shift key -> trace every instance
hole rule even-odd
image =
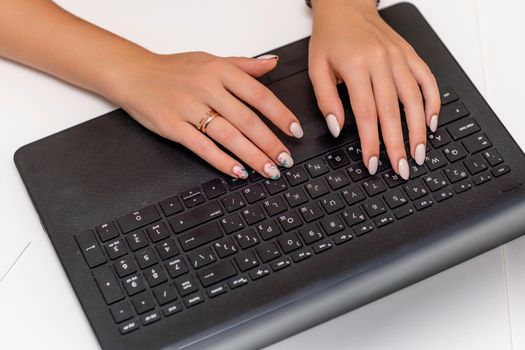
[[[179,233],[185,230],[213,219],[222,216],[223,212],[218,202],[216,201],[212,201],[202,205],[194,209],[175,216],[170,219],[171,225],[175,233]]]

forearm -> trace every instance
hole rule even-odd
[[[109,98],[113,94],[114,84],[123,68],[131,64],[136,59],[150,54],[146,49],[91,24],[67,12],[49,0],[0,0],[0,56],[19,62],[58,77],[69,82]]]

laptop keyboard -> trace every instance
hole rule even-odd
[[[380,155],[378,173],[371,177],[361,159],[359,143],[351,143],[283,170],[279,180],[266,179],[253,172],[248,180],[216,179],[173,196],[156,204],[145,207],[75,236],[79,247],[108,306],[108,310],[122,335],[175,315],[202,307],[210,298],[218,298],[229,291],[251,283],[264,283],[264,277],[322,254],[328,254],[340,246],[374,233],[376,229],[411,215],[482,185],[511,170],[451,87],[441,91],[442,106],[438,131],[428,134],[426,162],[421,166],[410,160],[410,180],[404,181],[391,169],[384,148]]]

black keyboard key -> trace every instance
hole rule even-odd
[[[330,170],[324,161],[323,158],[319,157],[309,161],[306,164],[306,168],[312,177],[317,177],[326,173]]]
[[[470,113],[466,107],[462,102],[454,102],[441,108],[440,113],[438,120],[438,126],[441,127],[441,126],[456,120],[464,117],[470,114]]]
[[[347,168],[347,171],[350,176],[352,180],[352,181],[357,182],[371,175],[369,173],[363,162],[358,162]]]
[[[454,183],[464,179],[468,177],[468,175],[467,171],[464,166],[460,163],[456,163],[449,166],[444,169],[444,172],[447,177],[451,183]]]
[[[423,179],[427,186],[429,187],[430,191],[434,192],[448,185],[448,184],[445,178],[442,174],[438,172],[435,172],[425,176]]]
[[[123,233],[127,233],[159,220],[160,216],[155,206],[151,205],[135,211],[129,214],[125,215],[118,219],[119,225]]]
[[[195,189],[191,190],[181,193],[180,195],[183,201],[187,208],[190,208],[205,202],[205,198],[203,194],[201,193],[199,188],[193,188]]]
[[[365,215],[363,211],[360,207],[356,206],[346,209],[342,212],[342,216],[348,226],[354,226],[366,220]]]
[[[194,295],[189,296],[185,298],[184,297],[184,302],[185,306],[189,308],[201,303],[204,302],[204,297],[200,294],[196,294]]]
[[[378,216],[373,220],[378,228],[386,225],[393,222],[394,220],[393,216],[389,213]]]
[[[258,266],[259,262],[255,255],[253,251],[249,250],[251,251],[244,251],[237,255],[234,259],[241,272],[244,272]]]
[[[188,259],[191,266],[195,269],[199,269],[212,263],[216,261],[216,258],[211,248],[209,247],[205,247],[196,251],[195,251],[188,254]]]
[[[294,168],[286,170],[284,173],[286,178],[292,186],[295,186],[305,182],[309,179],[305,171],[302,167],[294,167]]]
[[[360,186],[356,185],[353,185],[342,191],[341,193],[346,201],[349,206],[350,204],[350,206],[363,200],[367,197],[366,196]]]
[[[141,321],[144,326],[148,325],[160,320],[161,318],[160,312],[156,311],[153,311],[141,316]]]
[[[325,240],[319,241],[315,243],[312,245],[313,249],[316,254],[319,254],[328,250],[332,248],[332,244],[330,240],[326,239]]]
[[[480,153],[469,158],[464,161],[464,164],[468,170],[472,175],[474,175],[487,169],[488,169],[488,166],[485,161],[483,156]]]
[[[180,212],[184,210],[184,208],[181,201],[180,200],[177,196],[174,196],[160,202],[160,205],[163,211],[166,216],[170,216],[176,213]]]
[[[446,86],[440,90],[441,104],[443,106],[449,104],[458,100],[459,98],[458,96],[452,87],[448,86]]]
[[[319,221],[324,231],[327,235],[332,235],[343,230],[345,227],[341,219],[336,215],[332,215],[330,216],[325,218]]]
[[[403,192],[399,189],[395,189],[390,191],[383,195],[383,197],[389,208],[394,209],[399,207],[407,203],[408,201]]]
[[[123,284],[126,291],[129,296],[132,296],[146,289],[146,284],[144,278],[139,274],[133,274],[123,280]]]
[[[324,179],[314,179],[305,185],[305,187],[309,194],[313,199],[317,198],[326,194],[330,191],[328,187],[323,180]]]
[[[298,231],[303,239],[307,245],[309,245],[315,242],[324,238],[324,236],[322,232],[317,225],[313,224],[309,224],[299,229]]]
[[[448,133],[445,128],[440,128],[442,129],[437,129],[435,132],[428,135],[428,139],[433,147],[436,149],[441,147],[451,142],[451,139]]]
[[[472,117],[468,117],[457,121],[446,127],[448,131],[454,140],[458,140],[462,138],[477,132],[481,129],[480,128],[476,121]]]
[[[483,152],[483,155],[490,165],[491,166],[495,166],[503,162],[503,159],[499,152],[495,149],[491,149]]]
[[[161,243],[156,246],[156,249],[161,259],[164,260],[168,259],[179,254],[179,251],[175,242],[173,239],[169,239]]]
[[[213,246],[217,254],[221,259],[229,256],[234,254],[238,252],[238,248],[236,244],[233,239],[234,238],[229,237],[228,238],[218,241],[213,244]]]
[[[127,242],[131,250],[134,251],[141,249],[149,245],[149,242],[147,237],[145,233],[141,230],[142,231],[137,231],[130,234],[126,237]]]
[[[327,196],[321,198],[320,202],[323,207],[328,214],[330,214],[335,212],[345,207],[345,205],[341,197],[336,193],[332,193]]]
[[[169,233],[168,229],[164,223],[161,223],[150,226],[146,230],[150,238],[153,243],[156,243],[170,236],[170,231]]]
[[[440,202],[445,200],[453,196],[453,194],[452,190],[448,187],[446,187],[434,193],[434,197],[437,202]]]
[[[281,231],[275,220],[267,220],[258,224],[256,227],[256,229],[260,236],[261,236],[263,240],[267,240],[277,236],[281,234]]]
[[[120,323],[133,317],[134,315],[133,309],[132,309],[130,304],[126,301],[123,301],[119,303],[114,305],[110,308],[110,311],[116,323]]]
[[[302,223],[297,213],[292,211],[288,211],[288,212],[282,214],[278,216],[278,220],[281,224],[283,228],[285,231],[289,231],[298,227],[302,225]]]
[[[225,180],[227,186],[230,191],[231,191],[246,185],[248,184],[248,180],[244,179],[237,178],[231,177],[226,177]]]
[[[287,189],[288,187],[284,179],[285,178],[281,178],[273,180],[271,179],[267,179],[263,181],[263,183],[266,189],[270,195],[273,195],[283,191]]]
[[[173,301],[177,299],[177,292],[174,286],[170,284],[164,284],[162,285],[157,287],[153,289],[153,294],[159,305],[164,305]]]
[[[350,184],[350,180],[346,174],[343,170],[338,170],[326,176],[326,179],[330,187],[334,190],[341,188]]]
[[[229,234],[237,231],[241,229],[245,226],[241,218],[238,213],[235,213],[228,215],[221,219],[220,221],[221,225],[227,234]]]
[[[158,265],[151,267],[144,270],[144,276],[147,282],[150,287],[154,287],[165,282],[167,278],[166,274],[163,269],[161,265]]]
[[[275,272],[290,266],[291,265],[291,261],[289,258],[285,257],[271,263],[270,265],[273,271]]]
[[[339,233],[334,236],[333,239],[334,243],[337,245],[350,241],[353,237],[353,236],[350,230],[347,230],[349,231]]]
[[[287,210],[287,208],[282,198],[278,197],[272,197],[267,200],[263,201],[263,206],[269,216],[273,216],[283,212]]]
[[[189,271],[189,269],[186,263],[182,257],[177,257],[179,258],[174,258],[167,261],[165,265],[168,272],[171,278],[175,278],[176,277],[184,274]]]
[[[492,174],[494,177],[498,177],[507,173],[510,172],[510,168],[508,165],[504,164],[503,164],[496,167],[491,170]]]
[[[426,154],[425,159],[425,163],[431,171],[433,171],[442,167],[448,164],[447,160],[444,155],[440,150],[434,150]],[[451,149],[450,152],[452,152]]]
[[[466,138],[462,141],[467,150],[471,153],[475,153],[479,151],[483,150],[491,146],[492,146],[492,144],[488,138],[484,133],[480,133],[480,134],[473,135]]]
[[[467,156],[468,153],[461,143],[457,142],[455,142],[443,148],[443,152],[447,158],[450,162],[454,162]]]
[[[204,287],[207,287],[222,281],[233,276],[237,274],[237,272],[232,264],[232,262],[228,260],[224,260],[205,268],[198,272],[198,276],[200,280]]]
[[[199,227],[180,236],[179,241],[182,247],[186,251],[188,251],[207,243],[213,241],[222,237],[222,232],[219,226],[216,222],[213,222]]]
[[[180,277],[174,280],[174,284],[176,288],[180,295],[184,297],[185,296],[197,291],[199,288],[195,280],[192,276],[188,274]]]
[[[370,199],[363,203],[363,208],[366,212],[370,218],[377,216],[386,212],[386,207],[383,201],[378,197]]]
[[[311,251],[307,248],[306,249],[302,249],[298,251],[297,251],[291,255],[294,262],[296,262],[296,263],[304,260],[307,259],[312,256],[312,255]]]
[[[327,155],[326,158],[328,162],[329,165],[335,170],[347,165],[351,162],[350,161],[348,157],[343,150],[335,150]]]
[[[105,263],[107,260],[92,230],[87,230],[75,235],[75,238],[84,257],[89,267],[92,268],[101,264]]]
[[[204,193],[208,199],[212,199],[216,197],[220,196],[226,193],[226,189],[223,183],[220,179],[215,179],[205,183],[202,185],[202,189]]]
[[[369,196],[373,196],[380,193],[385,191],[386,187],[382,180],[380,176],[374,176],[369,179],[363,182],[362,185],[365,190],[368,194]]]
[[[239,193],[235,192],[237,193],[232,193],[227,195],[221,199],[221,201],[225,208],[227,212],[232,212],[237,210],[245,206],[246,204],[244,200]]]
[[[241,211],[242,215],[246,221],[248,225],[252,225],[266,218],[266,216],[263,210],[260,205],[253,205],[251,206],[246,208]]]
[[[281,256],[281,254],[275,242],[267,242],[260,245],[256,248],[256,250],[262,262],[265,263],[270,261]]]
[[[119,330],[122,335],[127,334],[139,328],[139,325],[137,321],[133,320],[131,320],[119,326]]]
[[[113,260],[128,253],[128,249],[125,244],[123,239],[116,239],[118,240],[111,241],[105,245],[105,248],[107,252],[110,259]]]
[[[217,296],[221,295],[227,292],[227,285],[225,284],[221,285],[212,287],[207,289],[206,292],[209,298],[213,298]]]
[[[257,235],[253,229],[249,228],[239,232],[235,234],[235,239],[242,249],[246,249],[253,246],[258,244],[260,241]]]
[[[132,256],[126,255],[128,256],[123,257],[119,259],[115,262],[114,267],[119,277],[124,277],[128,275],[137,271],[137,265],[135,261]]]
[[[114,223],[110,222],[96,227],[96,230],[102,242],[109,241],[107,240],[113,239],[119,236],[119,233]]]
[[[421,181],[417,180],[411,180],[404,186],[403,186],[405,191],[411,200],[415,200],[429,193]]]
[[[158,261],[157,257],[153,249],[152,248],[148,248],[146,249],[141,251],[137,253],[136,254],[136,258],[140,267],[143,269],[152,265],[156,264]]]
[[[290,232],[285,234],[278,238],[278,241],[284,253],[287,254],[296,250],[302,247],[303,246],[300,240],[295,232]]]
[[[262,185],[258,183],[256,183],[246,187],[241,191],[248,202],[249,203],[254,203],[265,198],[266,196]]]
[[[471,189],[472,187],[472,185],[469,179],[466,179],[453,185],[453,188],[456,193],[461,193]]]
[[[293,188],[284,193],[284,196],[287,202],[290,207],[295,207],[305,203],[308,202],[309,198],[303,188],[297,187],[298,188]]]
[[[311,222],[316,220],[320,218],[324,215],[321,209],[317,203],[316,202],[312,202],[310,203],[305,205],[299,208],[298,210],[301,214],[301,215],[306,222]]]
[[[249,274],[251,279],[254,281],[263,277],[267,276],[270,272],[271,271],[267,268],[269,267],[261,267],[250,271],[250,273]]]
[[[183,310],[182,304],[180,302],[176,302],[176,303],[169,304],[162,308],[162,312],[166,318],[167,317],[173,315]]]
[[[248,282],[248,280],[245,275],[240,275],[242,276],[238,276],[231,278],[232,279],[228,280],[228,284],[231,289],[234,289],[242,286],[247,284]]]
[[[406,182],[404,179],[403,179],[397,174],[392,170],[389,170],[389,171],[385,173],[382,175],[387,184],[390,188],[393,188],[398,186]]]
[[[424,164],[420,166],[416,163],[414,159],[409,159],[408,162],[409,167],[410,171],[410,179],[414,179],[423,175],[427,173],[427,170]]]
[[[482,173],[478,174],[472,177],[473,181],[476,185],[480,185],[491,180],[492,178],[492,176],[487,172]]]
[[[135,309],[138,314],[142,314],[153,309],[155,307],[155,303],[153,299],[149,293],[142,293],[132,298],[132,303]]]
[[[429,196],[421,198],[420,198],[414,201],[413,203],[417,211],[418,210],[419,211],[429,207],[433,204],[433,201],[431,197]]]
[[[107,304],[111,304],[124,298],[124,295],[116,278],[110,266],[105,266],[94,270],[93,274],[97,284]]]
[[[223,212],[218,202],[215,201],[211,201],[191,210],[173,217],[170,219],[170,223],[175,233],[179,233],[185,230],[195,226],[206,222],[219,217],[223,215]]]
[[[356,143],[351,145],[346,148],[346,151],[350,157],[354,162],[357,162],[362,160],[362,152],[360,147],[359,144]]]
[[[378,160],[378,164],[377,173],[378,173],[389,168],[390,168],[390,160],[389,160],[387,155],[385,152],[381,152]]]
[[[411,206],[407,205],[408,206],[403,206],[394,210],[394,214],[395,216],[398,220],[403,218],[413,213],[414,211]]]

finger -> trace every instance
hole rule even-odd
[[[204,135],[192,125],[186,122],[182,122],[177,125],[177,133],[179,136],[174,140],[190,150],[198,156],[220,171],[230,176],[238,178],[245,179],[248,177],[248,173],[244,166],[220,149],[211,139]]]
[[[334,137],[338,137],[340,133],[341,129],[344,124],[344,110],[336,86],[337,80],[327,60],[323,58],[313,58],[312,56],[309,72],[319,108],[326,120],[328,128]]]
[[[216,117],[208,126],[206,131],[209,137],[222,145],[233,153],[253,169],[259,172],[262,176],[274,179],[280,178],[280,172],[273,161],[242,134],[239,130],[223,117]]]
[[[426,145],[426,122],[423,100],[419,86],[408,66],[403,56],[395,54],[392,57],[392,63],[396,68],[393,72],[394,81],[398,94],[400,100],[404,107],[409,132],[410,152],[412,157],[418,165],[422,165],[425,159]]]
[[[276,55],[263,55],[256,58],[238,57],[226,57],[225,60],[243,71],[248,74],[254,77],[259,77],[267,73],[275,68],[277,64],[279,57]]]
[[[287,167],[293,166],[293,160],[289,151],[286,147],[260,118],[250,109],[235,97],[225,90],[224,93],[219,95],[210,102],[210,106],[230,122],[238,130],[270,158],[275,162],[282,166]]]
[[[359,135],[364,165],[365,164],[372,175],[376,173],[378,165],[379,155],[379,138],[377,114],[370,76],[367,71],[361,69],[349,71],[342,75],[347,86],[353,112],[355,116]]]
[[[409,171],[403,139],[398,99],[392,74],[388,61],[387,55],[383,55],[378,63],[374,65],[376,68],[371,75],[375,102],[381,126],[381,130],[386,149],[394,171],[406,180],[409,178]]]
[[[259,111],[282,131],[288,135],[298,138],[303,137],[303,131],[297,118],[271,91],[262,84],[245,73],[236,68],[231,66],[232,69],[225,69],[222,79],[224,86],[234,95]]]

